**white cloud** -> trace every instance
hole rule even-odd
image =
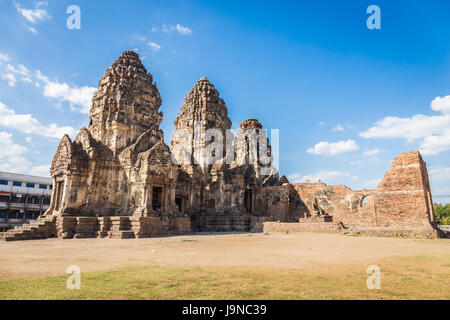
[[[376,149],[368,150],[364,152],[363,153],[364,156],[373,157],[379,154],[384,152],[385,151],[378,148],[374,148]]]
[[[35,166],[28,170],[28,174],[36,176],[46,177],[50,177],[50,165],[43,165],[39,166]]]
[[[318,182],[319,180],[323,182],[328,181],[332,181],[337,178],[347,177],[351,174],[347,172],[337,171],[322,171],[313,174],[303,175],[296,173],[292,174],[288,176],[288,180],[292,183],[308,182]]]
[[[37,70],[36,73],[36,77],[37,79],[42,81],[45,82],[49,82],[49,78],[46,76],[42,74],[40,70]]]
[[[185,35],[189,35],[193,32],[192,31],[190,28],[183,26],[179,24],[178,23],[175,27],[176,30],[181,34]]]
[[[143,42],[147,40],[147,37],[144,35],[138,34],[134,34],[130,36],[130,39],[133,44],[137,42]],[[132,49],[135,50],[137,49]]]
[[[17,65],[16,67],[10,64],[8,64],[6,68],[7,71],[19,75],[26,77],[30,77],[31,75],[29,70],[22,64]]]
[[[10,73],[4,73],[6,74],[1,74],[2,79],[7,80],[10,87],[14,87],[16,85],[17,81],[17,80],[14,74]]]
[[[431,109],[442,113],[439,115],[434,115],[430,116],[421,114],[414,115],[406,118],[394,117],[387,117],[375,123],[375,125],[364,132],[360,133],[361,137],[369,139],[378,138],[390,139],[399,138],[405,139],[409,144],[421,140],[419,143],[420,151],[425,155],[435,155],[450,149],[450,96],[442,97],[437,97],[431,103]]]
[[[26,9],[22,7],[20,3],[15,3],[16,8],[19,13],[28,21],[32,23],[36,23],[39,21],[43,21],[49,19],[51,19],[51,17],[47,11],[47,10],[42,7],[48,6],[46,2],[41,1],[36,4],[36,5],[34,9]]]
[[[32,134],[49,138],[54,138],[58,139],[62,138],[64,134],[68,134],[73,137],[76,133],[75,129],[71,127],[59,127],[55,124],[51,124],[47,126],[43,125],[29,114],[17,114],[14,110],[7,108],[4,104],[0,102],[0,126],[8,127],[9,128],[18,130],[26,134]]]
[[[148,46],[149,46],[153,49],[151,50],[158,51],[161,49],[161,46],[154,42],[148,42]]]
[[[432,191],[433,200],[437,202],[442,202],[440,201],[448,202],[450,201],[450,197],[446,197],[446,195],[450,195],[450,189],[448,183],[450,179],[450,167],[437,166],[435,167],[429,167],[428,172],[429,178]]]
[[[6,132],[0,132],[0,171],[17,172],[22,172],[26,171],[31,163],[23,157],[23,154],[27,152],[27,149],[24,147],[14,143],[11,134]]]
[[[0,158],[8,157],[16,155],[21,155],[26,152],[27,152],[27,148],[24,147],[13,143],[12,136],[10,133],[4,132],[0,132]]]
[[[14,87],[18,81],[17,77],[15,76],[20,76],[21,80],[24,82],[32,82],[29,71],[24,65],[20,64],[16,67],[10,64],[8,64],[5,69],[6,73],[1,73],[1,78],[8,81],[8,85],[11,87]]]
[[[366,181],[363,185],[364,188],[367,189],[376,189],[381,181],[381,179],[379,178],[377,179],[373,179]]]
[[[442,182],[440,181],[446,182],[450,180],[450,168],[441,166],[439,167],[433,167],[429,168],[428,172],[430,181],[433,183],[434,182]]]
[[[35,34],[39,33],[38,32],[35,28],[31,27],[27,28],[29,29],[29,31]]]
[[[9,61],[9,56],[6,54],[0,53],[0,62],[3,61]]]
[[[325,142],[321,142],[317,144],[312,148],[309,148],[307,151],[308,153],[316,155],[335,155],[356,150],[360,149],[359,148],[359,147],[354,140],[349,140],[347,141],[341,141],[334,143]]]
[[[435,111],[440,111],[445,114],[449,114],[450,112],[450,95],[449,95],[442,98],[440,97],[435,98],[432,102],[431,104],[431,108]]]
[[[61,83],[57,81],[53,81],[38,70],[34,73],[22,64],[14,65],[8,64],[5,69],[4,73],[0,74],[0,77],[8,81],[8,83],[11,87],[15,86],[18,81],[17,76],[19,76],[20,80],[26,83],[30,83],[34,82],[35,87],[43,87],[43,96],[56,99],[60,101],[65,101],[70,103],[71,110],[75,110],[85,114],[89,113],[92,98],[97,89],[93,87],[85,86],[80,87],[76,86],[71,86],[66,83]]]
[[[375,125],[364,132],[360,133],[360,136],[364,138],[384,138],[388,139],[397,138],[402,138],[407,139],[410,143],[418,139],[422,139],[428,136],[441,133],[443,129],[449,126],[450,122],[450,115],[429,116],[418,114],[420,115],[415,115],[409,118],[387,117],[375,123]]]
[[[424,138],[423,142],[420,143],[420,150],[423,155],[436,155],[442,152],[450,149],[450,129],[444,129],[440,135],[432,135],[428,137]]]
[[[44,96],[53,98],[57,99],[61,101],[65,101],[69,102],[72,108],[70,109],[80,111],[80,112],[88,115],[92,98],[97,89],[93,87],[84,86],[82,87],[70,87],[68,84],[51,81],[46,77],[41,75],[41,78],[44,78],[45,85],[44,92]],[[75,106],[79,106],[80,108],[75,108]]]
[[[163,23],[162,30],[164,32],[169,33],[175,31],[183,35],[188,35],[192,34],[192,30],[189,28],[185,26],[180,25],[180,24],[166,26],[168,25],[164,24]],[[156,32],[158,28],[154,27],[152,28],[152,32]]]
[[[333,131],[338,132],[344,131],[344,127],[343,129],[342,125],[338,124],[333,130]]]
[[[0,171],[12,172],[19,173],[27,173],[33,175],[50,177],[50,165],[43,165],[39,166],[31,167],[32,163],[26,159],[23,155],[29,150],[23,146],[17,144],[13,142],[12,134],[5,132],[0,132]]]

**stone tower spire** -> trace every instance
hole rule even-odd
[[[142,64],[137,53],[130,51],[125,51],[106,71],[99,83],[98,89],[93,98],[90,113],[90,124],[88,129],[95,140],[100,141],[116,154],[137,140],[143,133],[153,129],[158,130],[163,117],[159,111],[162,101],[158,88],[153,81],[153,77]]]
[[[199,150],[203,151],[209,144],[211,140],[205,137],[207,130],[211,129],[215,129],[221,132],[224,143],[224,149],[223,156],[225,156],[225,144],[226,130],[231,128],[231,121],[228,116],[227,106],[214,86],[206,77],[202,77],[194,86],[186,97],[179,113],[175,121],[176,133],[184,132],[183,136],[173,136],[171,147],[172,152],[182,144],[185,150],[191,155],[193,155],[192,161],[203,166],[203,154],[199,156]]]
[[[226,104],[212,83],[205,77],[202,77],[190,91],[184,101],[184,103],[175,121],[176,128],[193,128],[193,122],[200,121],[205,128],[224,129],[231,129],[231,121],[228,117],[228,112]]]

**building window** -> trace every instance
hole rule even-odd
[[[6,180],[0,180],[0,185],[8,185],[8,181]]]
[[[22,183],[21,182],[13,181],[13,186],[17,187],[21,187],[22,185]]]
[[[40,203],[40,197],[36,196],[28,196],[28,198],[27,203],[30,204],[35,205],[39,205]]]
[[[20,204],[25,203],[25,197],[20,195],[15,195],[14,193],[11,197],[11,202],[14,203],[18,203]]]
[[[47,185],[44,185],[40,184],[39,187],[39,189],[47,189]]]
[[[7,215],[7,210],[0,210],[0,218],[2,219],[6,219]]]
[[[31,183],[27,183],[26,186],[28,188],[34,188],[35,186],[35,184]]]

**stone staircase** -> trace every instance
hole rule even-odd
[[[57,237],[56,217],[52,216],[46,217],[40,217],[36,220],[22,226],[12,229],[0,234],[0,240],[5,241],[35,240],[42,239]]]
[[[6,241],[34,240],[51,238],[68,239],[98,238],[127,239],[155,237],[169,235],[176,235],[187,234],[191,233],[190,218],[175,218],[168,220],[163,220],[158,217],[60,217],[50,216],[48,217],[41,217],[29,224],[21,226],[0,234],[0,240]]]

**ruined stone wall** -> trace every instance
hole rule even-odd
[[[293,222],[298,222],[300,218],[310,217],[310,210],[292,185],[288,183],[286,183],[280,186],[271,186],[263,187],[258,193],[256,201],[256,215],[267,217],[270,221]]]
[[[370,213],[372,206],[370,196],[373,191],[369,190],[353,190],[343,185],[328,186],[323,183],[300,183],[293,185],[299,196],[304,202],[308,209],[308,214],[305,218],[330,215],[328,216],[332,216],[334,221],[340,221],[347,225],[363,225],[367,226],[373,224],[374,216]],[[369,199],[365,204],[364,199],[368,197]]]
[[[401,154],[396,158],[380,183],[376,191],[373,195],[373,210],[375,217],[377,226],[390,227],[430,228],[431,224],[435,220],[428,176],[426,164],[418,151],[414,151]]]
[[[317,227],[317,221],[338,223],[342,228],[357,229],[366,233],[383,235],[392,234],[423,234],[430,237],[434,232],[432,224],[435,220],[426,165],[418,151],[402,153],[395,159],[376,190],[353,190],[343,185],[328,186],[324,183],[301,183],[265,188],[261,191],[260,210],[264,214],[272,217],[272,221],[288,222],[296,219],[302,224],[299,229],[307,230],[314,229],[322,231],[322,227]],[[272,230],[277,226],[271,225]]]

